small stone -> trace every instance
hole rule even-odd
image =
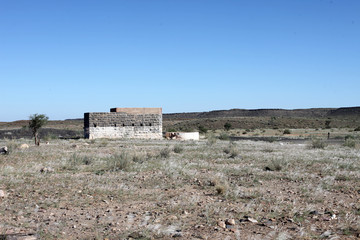
[[[8,153],[8,149],[5,145],[4,147],[0,147],[0,154],[7,154]]]
[[[183,237],[182,236],[181,232],[179,232],[172,235],[173,238],[179,237]]]
[[[258,223],[258,221],[257,220],[250,217],[248,217],[247,220],[253,223]]]
[[[325,231],[322,235],[321,233],[321,237],[329,237],[330,236],[332,232],[329,230]]]
[[[19,148],[22,149],[28,149],[29,147],[29,145],[27,144],[21,144]]]
[[[50,167],[43,167],[45,168],[41,168],[40,171],[42,173],[50,173],[55,172],[53,171],[55,170]]]
[[[228,225],[235,225],[235,220],[233,219],[227,219],[225,223]]]
[[[35,236],[31,235],[9,235],[11,236],[7,236],[6,239],[13,240],[36,240],[37,238]]]
[[[5,191],[1,190],[0,191],[0,198],[5,198],[6,194],[5,195]]]
[[[320,213],[316,210],[309,212],[310,215],[318,215]]]
[[[170,220],[177,220],[178,219],[177,216],[173,215],[172,215],[167,218]]]
[[[226,225],[224,221],[218,221],[218,226],[224,229],[226,228]]]
[[[233,229],[234,227],[234,225],[226,225],[226,229]]]

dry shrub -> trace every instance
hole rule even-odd
[[[176,153],[180,153],[185,149],[179,144],[178,144],[174,146],[173,151]]]
[[[207,145],[209,146],[213,146],[216,142],[217,141],[216,137],[212,134],[210,134],[207,138]]]
[[[264,169],[266,171],[281,171],[287,164],[285,160],[283,159],[272,159],[270,163],[265,166]]]
[[[236,148],[236,144],[232,142],[230,142],[228,146],[228,148],[227,146],[224,150],[223,149],[224,153],[229,154],[229,158],[234,158],[238,156],[239,154],[239,150]]]
[[[125,170],[123,171],[129,170],[133,162],[133,157],[128,154],[127,152],[121,152],[123,153],[112,155],[114,156],[109,157],[106,159],[107,165],[107,170],[114,171]]]
[[[216,191],[218,195],[225,195],[227,191],[227,186],[225,185],[221,185],[223,184],[215,186]]]
[[[170,155],[171,150],[167,147],[162,149],[161,149],[160,153],[160,157],[163,158],[168,158]]]
[[[324,149],[327,145],[323,140],[319,139],[313,139],[310,145],[309,144],[309,148],[318,149]]]
[[[343,146],[351,148],[355,148],[356,144],[355,139],[349,138],[347,138],[344,143]]]

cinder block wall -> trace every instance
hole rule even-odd
[[[111,112],[106,113],[104,112],[100,112],[84,113],[84,134],[85,138],[93,139],[100,138],[143,138],[158,139],[162,138],[162,109],[157,107],[157,110],[152,109],[146,112],[146,108],[116,108],[116,110],[111,109]]]

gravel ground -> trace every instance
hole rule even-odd
[[[48,145],[34,146],[31,140],[0,140],[0,146],[8,146],[9,154],[0,156],[0,240],[9,236],[29,235],[34,239],[247,239],[314,239],[318,238],[341,239],[358,239],[360,234],[360,151],[357,144],[353,147],[338,145],[329,145],[314,149],[311,143],[301,144],[241,140],[235,142],[223,141],[210,137],[209,139],[196,142],[182,142],[163,140],[51,140]],[[29,144],[29,148],[20,148],[20,144]]]

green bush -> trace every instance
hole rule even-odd
[[[229,140],[230,139],[228,134],[224,132],[220,134],[219,139],[222,140]]]
[[[224,127],[226,131],[229,131],[232,126],[229,122],[228,122],[224,124]]]
[[[345,141],[349,139],[354,139],[356,138],[352,135],[346,135],[345,137]]]
[[[208,129],[201,125],[198,127],[199,132],[203,134],[207,133]]]
[[[289,129],[285,129],[283,132],[283,134],[291,134],[291,131]]]

